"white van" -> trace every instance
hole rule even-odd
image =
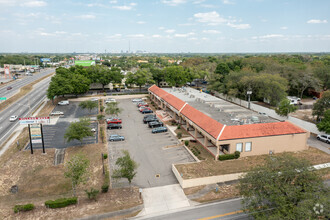
[[[69,101],[65,100],[63,101],[61,101],[57,104],[60,105],[69,105]]]

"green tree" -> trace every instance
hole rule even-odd
[[[317,90],[319,87],[319,80],[316,78],[310,73],[306,71],[299,71],[295,72],[295,75],[291,81],[291,86],[297,90],[298,94],[298,96],[302,99],[303,94],[306,89],[309,88],[313,88]]]
[[[184,85],[188,82],[192,81],[193,77],[193,74],[187,69],[185,69],[181,66],[169,66],[164,69],[165,79],[167,83],[171,86],[180,86]]]
[[[112,103],[107,103],[107,106],[105,111],[107,115],[108,114],[113,115],[117,115],[121,113],[122,109],[118,107],[118,103],[116,102],[110,102]]]
[[[291,156],[287,154],[279,156],[271,156],[267,158],[265,165],[256,167],[250,171],[239,180],[239,189],[240,193],[243,198],[242,203],[245,210],[256,219],[317,219],[318,216],[313,209],[317,203],[324,206],[324,213],[329,213],[329,189],[325,187],[321,178],[310,166],[308,162]]]
[[[313,116],[317,116],[317,121],[318,121],[324,116],[324,112],[330,108],[330,91],[327,91],[323,93],[321,98],[316,101],[313,106],[313,113],[312,111]]]
[[[78,154],[72,157],[65,165],[65,171],[64,176],[67,178],[71,179],[73,194],[75,198],[76,196],[76,189],[79,184],[84,183],[87,181],[88,175],[89,161],[84,155]]]
[[[148,83],[152,83],[155,81],[153,81],[151,73],[146,69],[140,69],[135,73],[131,73],[131,72],[127,74],[127,76],[126,83],[130,85],[134,84],[138,86],[139,86],[140,90],[142,89],[140,88]]]
[[[320,121],[317,125],[318,130],[320,131],[327,132],[325,133],[330,134],[330,109],[329,109],[325,111],[324,116],[324,117],[321,122]]]
[[[83,75],[78,74],[74,74],[71,79],[71,84],[73,88],[72,89],[72,93],[78,96],[78,94],[83,94],[89,91],[90,81],[88,78]]]
[[[121,151],[123,152],[124,156],[119,158],[116,160],[116,164],[119,168],[114,170],[112,177],[116,179],[121,178],[126,178],[129,182],[130,185],[133,178],[134,178],[137,173],[135,170],[136,170],[138,166],[136,162],[131,158],[129,152],[126,150]]]
[[[82,145],[83,138],[87,137],[92,136],[94,135],[89,126],[90,124],[90,120],[88,119],[80,119],[79,122],[72,122],[66,130],[64,137],[67,142],[69,142],[73,140],[79,140],[81,143]]]
[[[98,102],[93,101],[89,100],[85,100],[87,101],[83,101],[79,104],[79,108],[80,107],[84,109],[88,109],[91,114],[92,109],[93,109],[98,107]]]
[[[314,75],[318,78],[320,82],[320,86],[322,87],[323,91],[325,91],[330,88],[330,65],[329,65],[324,64],[319,66],[314,69]]]
[[[286,99],[283,99],[279,104],[279,105],[275,110],[276,113],[281,116],[288,116],[289,113],[294,112],[297,110],[297,107],[293,105],[290,104],[290,100]]]
[[[225,76],[229,74],[230,70],[227,64],[225,63],[219,63],[216,68],[215,73],[216,74],[220,77],[219,78],[220,82],[224,82],[223,81],[225,77]]]
[[[150,71],[152,75],[153,80],[157,83],[157,86],[159,86],[160,82],[165,81],[165,76],[163,70],[159,68],[150,68]]]

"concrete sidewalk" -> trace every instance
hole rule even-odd
[[[147,188],[143,189],[142,195],[144,203],[144,209],[140,212],[138,216],[142,216],[176,209],[191,206],[190,202],[184,193],[182,189],[179,184],[174,184],[172,185],[163,186],[159,187]]]

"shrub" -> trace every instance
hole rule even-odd
[[[103,193],[109,192],[108,191],[110,182],[109,173],[106,165],[105,168],[104,182],[101,188],[102,192]]]
[[[181,127],[180,123],[177,127],[177,129],[180,129]]]
[[[100,107],[100,111],[103,112],[105,108],[102,104]]]
[[[103,120],[105,116],[101,114],[97,115],[97,120]],[[102,105],[102,107],[103,107],[103,106]]]
[[[107,96],[107,93],[105,91],[103,95],[106,96]]]
[[[34,209],[36,207],[32,204],[27,204],[23,205],[15,205],[13,209],[15,213],[18,213],[20,211],[29,211]]]
[[[178,139],[181,139],[182,137],[182,133],[180,131],[177,135]]]
[[[77,202],[77,197],[73,197],[71,198],[62,198],[55,200],[49,200],[45,202],[45,206],[49,208],[60,208],[64,207],[74,204],[78,203]]]
[[[108,192],[109,186],[109,184],[103,184],[101,188],[102,189],[102,193],[104,193]]]
[[[91,188],[90,191],[86,190],[85,191],[88,197],[88,199],[92,200],[92,199],[96,201],[96,198],[99,192],[100,191],[93,188]]]
[[[234,153],[235,159],[238,159],[240,156],[240,152],[239,151],[235,151]]]
[[[102,143],[104,143],[105,135],[103,126],[101,126],[100,129],[100,137],[102,141]]]
[[[189,145],[189,141],[187,139],[185,142],[185,146],[188,146]]]
[[[223,155],[219,155],[219,159],[220,161],[227,160],[235,159],[235,155],[233,154],[227,154]]]
[[[107,159],[108,157],[108,156],[105,152],[103,155],[103,159]]]

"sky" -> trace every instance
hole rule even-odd
[[[59,53],[105,53],[113,53],[139,50],[154,53],[251,53],[294,52],[330,52],[330,0],[324,0],[0,0],[0,52]]]

